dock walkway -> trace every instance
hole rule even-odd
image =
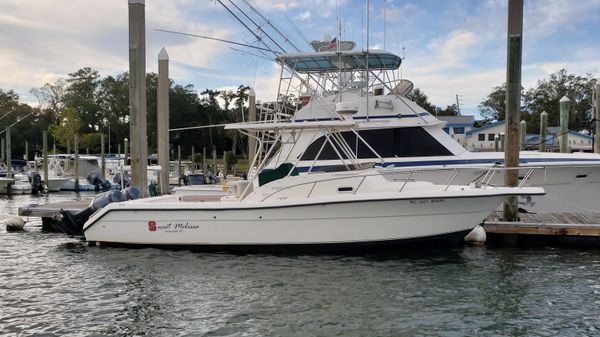
[[[507,244],[517,244],[532,245],[538,243],[577,246],[583,246],[600,247],[600,213],[519,213],[520,221],[516,222],[510,222],[502,220],[502,212],[494,212],[484,220],[483,226],[488,236],[488,240],[492,242],[501,242]]]

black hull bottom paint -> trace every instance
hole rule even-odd
[[[158,248],[172,250],[182,250],[220,252],[271,253],[328,253],[351,252],[391,252],[399,250],[408,250],[427,249],[445,247],[455,247],[464,244],[464,238],[472,229],[463,231],[431,236],[408,239],[364,242],[340,243],[311,244],[265,245],[167,245],[145,244],[128,244],[108,242],[98,242],[90,241],[89,245],[93,245],[113,247],[140,248]]]

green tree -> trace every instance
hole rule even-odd
[[[100,153],[101,151],[101,143],[102,133],[97,132],[95,133],[89,133],[82,135],[79,145],[80,149],[88,149],[93,153]]]
[[[100,130],[107,135],[110,133],[110,143],[107,151],[111,153],[116,153],[118,148],[117,144],[122,142],[125,138],[129,138],[129,77],[127,72],[113,76],[108,76],[99,81],[97,90],[96,101],[100,109],[102,128]]]
[[[430,102],[428,97],[420,88],[416,88],[408,94],[407,97],[408,98],[424,109],[430,113],[434,115],[436,115],[438,111],[436,110],[438,109],[435,105]]]
[[[439,108],[441,107],[436,107],[436,116],[457,116],[459,113],[459,109],[457,104],[451,104],[453,105],[448,105],[445,109]]]
[[[100,118],[101,110],[96,101],[96,93],[99,83],[98,79],[100,76],[98,72],[88,67],[84,67],[75,72],[68,75],[67,81],[68,85],[65,97],[65,106],[73,109],[78,113],[81,123],[82,133],[96,132],[102,125],[102,118]]]
[[[53,135],[59,145],[65,147],[69,144],[73,144],[75,134],[79,133],[81,126],[81,121],[80,117],[78,113],[75,109],[71,108],[64,108],[59,114],[57,124],[51,125],[49,129],[50,133]]]
[[[483,102],[478,105],[478,110],[481,115],[487,123],[494,121],[504,120],[506,111],[506,85],[505,83],[501,85],[494,87],[491,92]]]
[[[562,69],[552,74],[548,78],[538,81],[537,86],[528,90],[523,94],[525,105],[525,109],[532,115],[528,123],[528,130],[535,133],[539,133],[540,114],[545,110],[548,114],[548,126],[558,126],[560,113],[559,106],[559,101],[565,95],[570,101],[569,129],[579,131],[585,129],[589,130],[591,122],[592,101],[591,95],[596,82],[589,73],[585,76],[580,76],[573,74],[569,74],[566,69]]]

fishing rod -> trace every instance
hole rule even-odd
[[[187,33],[168,30],[160,29],[154,29],[157,31],[168,33],[181,35],[195,37],[222,42],[241,46],[255,49],[263,51],[271,52],[276,54],[280,54],[279,53],[271,49],[269,49],[242,43],[228,40],[216,38],[202,35]]]

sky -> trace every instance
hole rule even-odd
[[[369,48],[386,50],[404,57],[402,77],[410,80],[428,95],[432,103],[443,107],[455,103],[458,95],[462,113],[478,116],[477,105],[497,86],[502,84],[506,77],[506,42],[507,0],[369,0]],[[91,67],[104,76],[119,74],[128,70],[128,0],[0,0],[0,90],[15,90],[23,101],[35,105],[36,99],[29,91],[67,76],[83,67]],[[160,29],[208,36],[256,45],[256,39],[217,0],[145,0],[147,72],[157,72],[157,55],[164,45],[170,60],[170,76],[178,85],[192,84],[199,93],[205,89],[233,89],[243,84],[255,88],[258,100],[269,101],[275,99],[280,68],[274,62],[255,56],[257,51],[214,41],[156,31]],[[574,74],[600,76],[600,0],[525,0],[523,37],[522,82],[525,88],[534,87],[538,81],[563,68]],[[338,17],[341,24],[342,40],[354,40],[358,49],[366,49],[366,0],[247,0],[257,11],[303,51],[310,50],[298,31],[309,40],[320,40],[324,34],[336,35]],[[231,0],[247,14],[258,18],[243,0]],[[231,9],[235,8],[229,0],[221,1]],[[255,19],[258,24],[265,27],[265,21]]]

